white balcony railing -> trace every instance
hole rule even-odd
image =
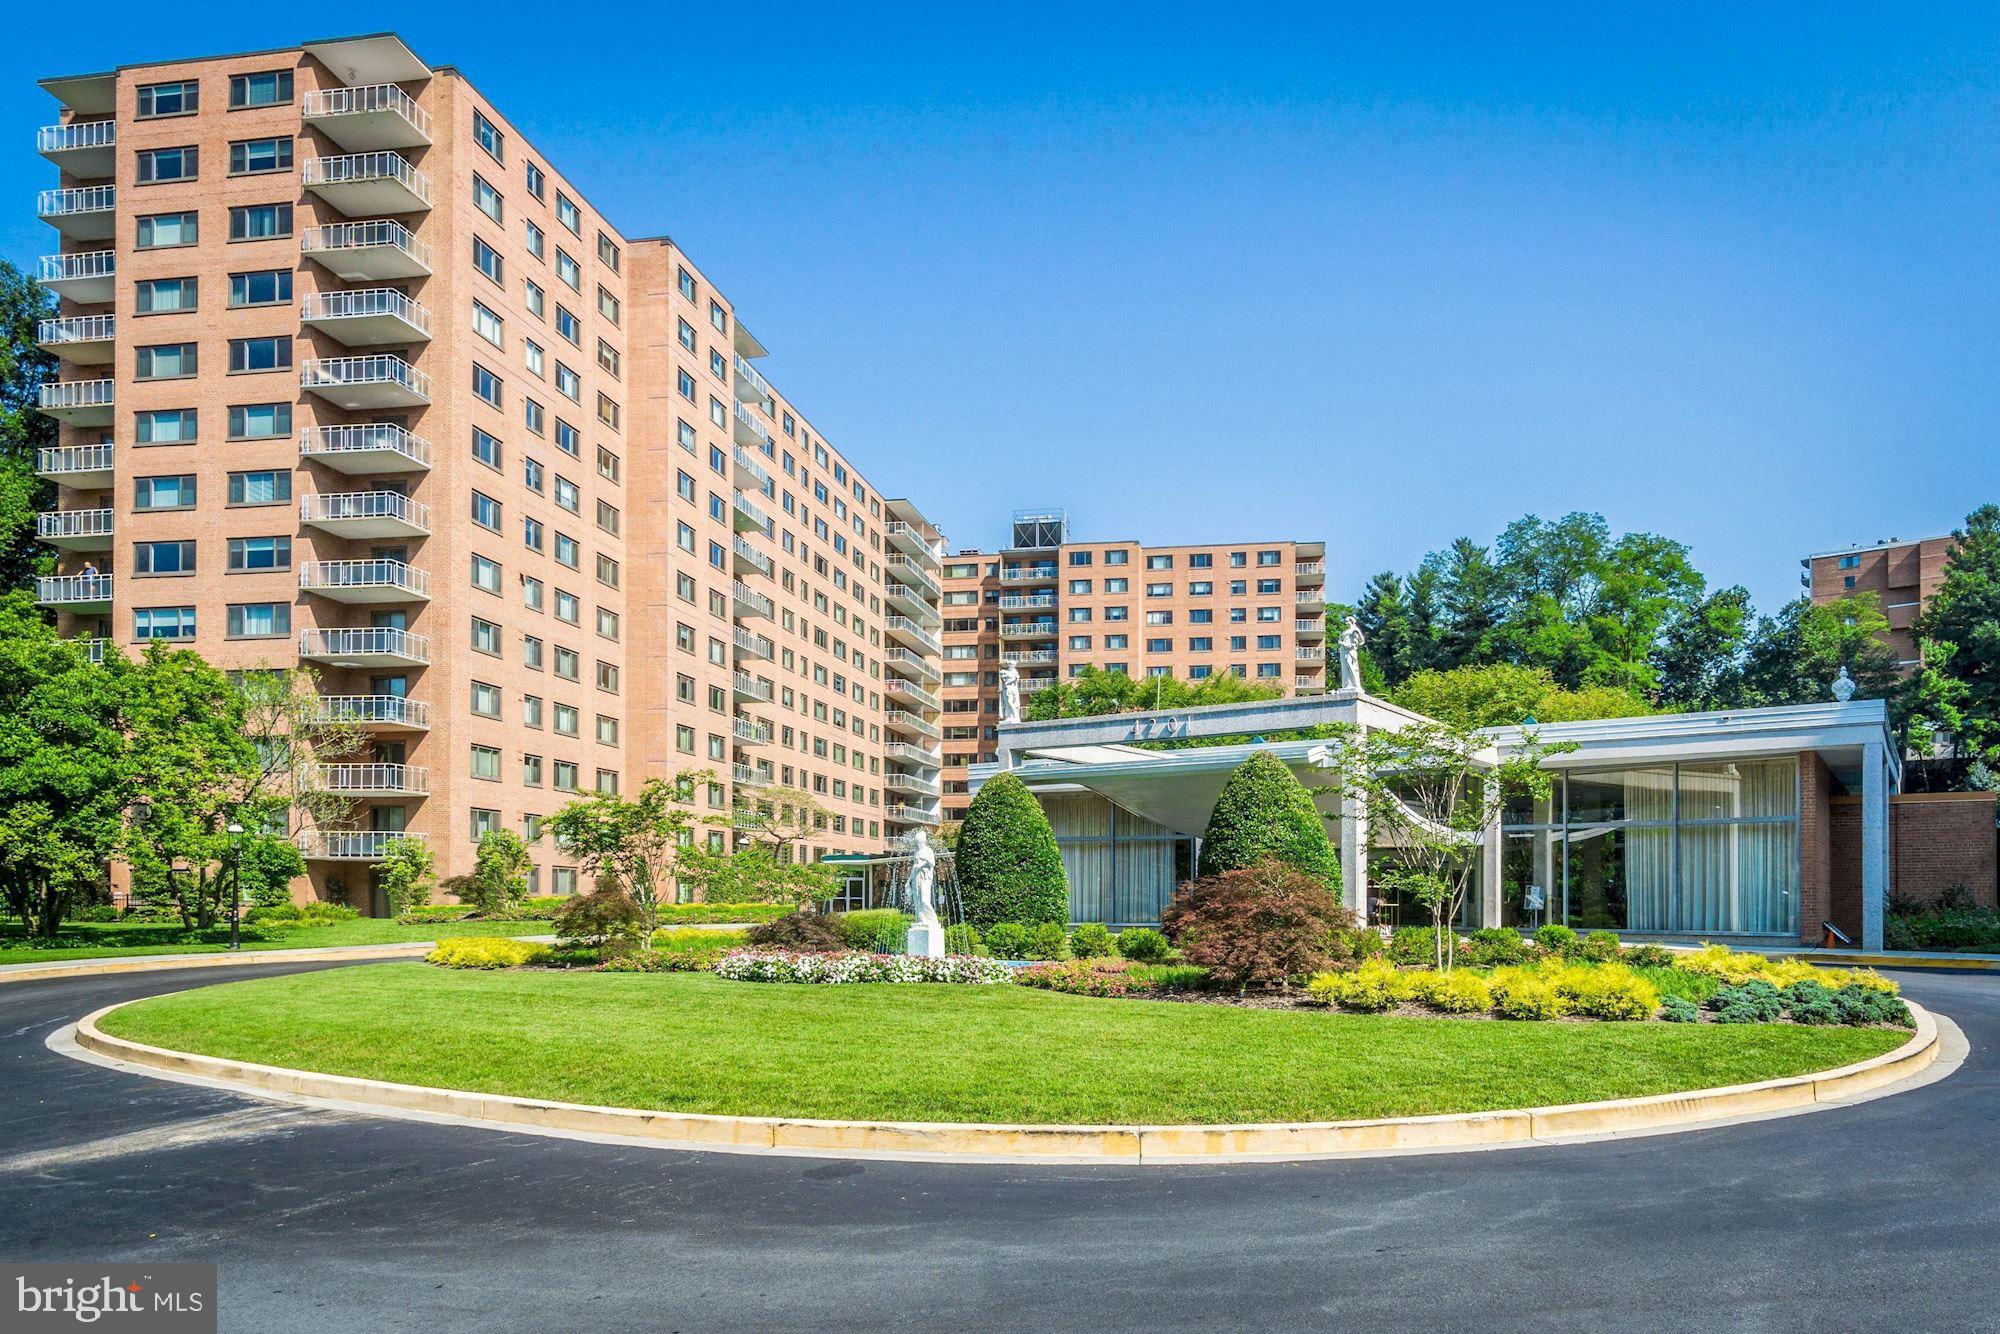
[[[89,315],[39,320],[37,327],[37,342],[44,346],[59,346],[69,344],[112,341],[115,337],[116,321],[115,315]]]
[[[1325,563],[1321,561],[1305,561],[1296,563],[1295,574],[1301,576],[1308,576],[1323,575],[1325,571]]]
[[[740,626],[733,628],[732,637],[736,648],[753,657],[768,660],[774,656],[775,645],[771,639]]]
[[[888,563],[885,572],[895,579],[922,591],[933,602],[943,593],[936,580],[924,569],[908,559],[899,558]]]
[[[321,696],[310,717],[317,723],[398,726],[418,728],[428,728],[428,704],[397,694]]]
[[[37,137],[37,151],[43,155],[94,148],[101,149],[114,147],[116,143],[117,122],[112,119],[45,126],[39,127]]]
[[[300,654],[307,657],[364,658],[395,658],[428,663],[428,637],[393,627],[356,627],[305,630],[300,634]]]
[[[1297,590],[1296,595],[1296,600],[1299,605],[1322,605],[1325,601],[1324,591],[1317,589],[1310,590]]]
[[[303,856],[310,860],[327,860],[376,862],[387,856],[393,844],[400,840],[426,842],[425,834],[406,831],[342,830],[305,830],[295,834],[295,841]]]
[[[1003,652],[1001,656],[1003,662],[1010,662],[1021,665],[1053,664],[1059,660],[1059,651],[1052,649],[1040,649],[1038,650],[1019,650]]]
[[[927,682],[936,683],[940,678],[939,670],[922,656],[906,648],[896,646],[886,649],[885,660],[894,667]]]
[[[38,215],[44,218],[52,218],[108,212],[116,209],[116,187],[108,184],[41,191],[38,197]]]
[[[391,220],[370,220],[327,225],[307,229],[301,236],[301,249],[307,256],[340,254],[349,252],[398,251],[423,270],[431,269],[432,247],[415,237],[404,224]]]
[[[368,491],[364,492],[324,492],[307,495],[301,500],[301,520],[306,523],[347,521],[392,520],[426,532],[430,532],[430,508],[398,491]]]
[[[732,765],[732,778],[736,784],[748,786],[769,786],[773,782],[771,773],[751,765],[736,764]]]
[[[733,503],[738,513],[748,520],[758,529],[768,534],[772,526],[770,518],[746,493],[739,490],[733,492]]]
[[[750,476],[759,487],[768,486],[771,480],[769,473],[752,450],[740,445],[732,445],[734,465]]]
[[[45,284],[112,278],[116,270],[116,252],[112,250],[93,251],[40,256],[40,280]]]
[[[734,580],[732,586],[732,592],[737,607],[745,613],[770,618],[774,613],[774,606],[771,599],[751,588],[740,580]]]
[[[73,575],[42,576],[37,579],[37,601],[43,605],[57,606],[81,604],[110,603],[114,589],[114,576],[107,574],[78,574]]]
[[[737,671],[733,676],[733,687],[736,693],[746,698],[760,702],[769,702],[772,696],[772,685]]]
[[[747,745],[759,745],[769,743],[772,737],[772,731],[769,725],[741,716],[732,719],[732,734],[737,742]]]
[[[308,322],[319,320],[358,319],[380,317],[401,320],[428,336],[430,329],[430,317],[425,307],[395,288],[370,288],[372,289],[323,291],[307,294],[301,302],[301,321]]]
[[[302,429],[298,438],[301,457],[356,455],[388,453],[398,455],[428,469],[431,459],[431,447],[428,441],[400,426],[386,423],[321,426]]]
[[[1042,583],[1055,582],[1058,578],[1058,572],[1055,566],[1024,566],[1003,569],[1000,576],[1002,583]]]
[[[375,84],[349,87],[334,87],[307,91],[301,100],[301,114],[303,119],[385,112],[400,116],[428,141],[430,137],[430,118],[417,102],[395,84]]]
[[[890,616],[885,618],[885,628],[893,633],[899,633],[914,639],[934,656],[942,655],[941,641],[918,621],[904,616]]]
[[[430,377],[395,354],[311,359],[304,363],[301,372],[301,386],[307,389],[350,389],[363,386],[396,386],[427,402],[430,397]]]
[[[1058,622],[1046,621],[1004,623],[998,628],[1002,639],[1036,639],[1053,638],[1058,635]]]
[[[431,186],[428,178],[398,153],[390,150],[306,159],[302,171],[303,184],[309,188],[393,181],[401,185],[428,207],[431,201]]]
[[[410,794],[427,792],[427,771],[424,767],[395,763],[348,763],[316,765],[311,775],[312,785],[327,792],[366,794]]]
[[[374,559],[308,562],[300,566],[300,586],[303,591],[318,592],[377,589],[398,590],[417,598],[428,598],[428,572],[397,559],[378,558]]]
[[[38,537],[44,541],[56,541],[85,538],[110,537],[113,533],[114,510],[105,508],[42,512],[38,515],[37,528]]]
[[[1057,597],[1053,594],[1030,594],[1026,595],[1004,595],[999,598],[997,605],[1003,610],[1024,610],[1053,609],[1057,604]]]
[[[1316,619],[1301,619],[1295,621],[1295,634],[1304,635],[1324,635],[1326,630],[1324,621]]]
[[[53,412],[112,407],[114,402],[114,379],[104,379],[43,382],[39,388],[39,406],[43,411]]]
[[[927,808],[905,803],[890,803],[885,808],[885,818],[892,822],[930,826],[940,825],[941,818],[938,812]]]
[[[1325,658],[1325,649],[1318,647],[1302,647],[1296,647],[1295,655],[1297,662],[1322,662]]]
[[[885,692],[891,696],[903,698],[914,701],[924,708],[932,712],[941,712],[942,705],[938,696],[908,680],[897,678],[886,682]]]
[[[942,757],[938,752],[904,742],[889,742],[884,745],[884,757],[901,763],[933,768],[941,767]]]
[[[891,708],[885,711],[885,722],[888,727],[914,732],[927,738],[938,739],[941,735],[938,725],[918,714],[905,709]]]
[[[110,443],[49,447],[38,449],[36,472],[41,475],[54,478],[84,474],[104,474],[113,472],[114,446]]]
[[[732,546],[736,555],[764,576],[769,577],[772,572],[772,563],[770,557],[738,535],[733,540]]]
[[[749,434],[757,444],[769,444],[771,439],[768,428],[740,403],[733,405],[734,419],[737,427]]]

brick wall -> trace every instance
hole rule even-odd
[[[1826,765],[1817,752],[1806,752],[1800,754],[1800,853],[1801,941],[1816,943],[1822,923],[1832,917],[1831,825],[1829,815],[1832,781]]]
[[[1934,899],[1949,886],[1962,883],[1972,890],[1976,905],[1996,905],[1996,878],[1995,795],[1990,793],[1901,794],[1891,798],[1891,894],[1925,901]],[[1860,876],[1861,858],[1860,806],[1858,797],[1841,796],[1830,801],[1831,918],[1845,930],[1858,936],[1861,910]],[[1817,926],[1812,920],[1809,890],[1806,902],[1809,925]]]

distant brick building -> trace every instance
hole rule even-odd
[[[1801,580],[1814,604],[1821,606],[1858,593],[1875,592],[1889,621],[1888,641],[1906,673],[1920,662],[1920,652],[1914,631],[1915,623],[1942,581],[1945,561],[1953,546],[1949,536],[1904,542],[1898,540],[1813,554],[1803,559]]]

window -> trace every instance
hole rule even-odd
[[[291,104],[294,96],[294,75],[292,70],[278,70],[231,76],[229,105],[231,109],[243,109]]]
[[[198,283],[194,277],[144,280],[135,285],[136,308],[139,314],[183,312],[196,310],[198,299]]]
[[[1104,552],[1104,564],[1109,565],[1124,565],[1129,563],[1129,552],[1124,550],[1112,550]]]
[[[620,479],[620,461],[618,455],[610,450],[600,446],[597,451],[597,474],[616,484]]]
[[[473,370],[473,388],[476,396],[496,409],[502,407],[503,386],[501,378],[484,366],[474,363]]]
[[[199,110],[198,83],[191,80],[139,86],[137,93],[137,117],[145,119],[193,114]]]
[[[577,736],[579,731],[579,711],[574,705],[559,703],[554,706],[553,730],[560,735]]]
[[[580,292],[581,286],[581,268],[577,261],[564,250],[558,246],[556,262],[556,274],[558,279],[573,290]]]
[[[196,504],[197,484],[194,475],[141,477],[134,479],[134,508],[138,510],[170,510],[191,508]]]
[[[559,588],[556,591],[554,614],[558,620],[576,627],[580,622],[580,600],[575,593]]]
[[[578,373],[559,360],[556,365],[555,384],[557,391],[572,401],[578,401],[580,397],[581,382]]]
[[[567,792],[578,791],[579,768],[576,762],[556,760],[553,767],[554,778],[553,785],[556,790]]]
[[[596,520],[600,529],[615,536],[619,531],[620,516],[618,509],[604,501],[599,500],[596,507]]]
[[[497,624],[478,617],[473,617],[471,621],[471,646],[475,651],[498,657],[501,652],[501,629]]]
[[[230,372],[257,372],[287,369],[293,365],[293,339],[288,335],[229,340],[230,357],[229,366]]]
[[[496,347],[504,347],[504,327],[502,319],[489,308],[476,300],[472,303],[473,311],[473,326],[475,333]]]
[[[524,520],[523,537],[524,545],[538,552],[544,550],[544,526],[541,520],[527,516]]]
[[[275,571],[291,569],[291,538],[287,536],[232,538],[227,542],[227,569],[232,572]]]
[[[475,680],[471,683],[470,700],[471,711],[476,715],[492,718],[500,718],[502,711],[502,691],[498,685]]]
[[[474,142],[497,161],[504,161],[504,133],[498,130],[484,114],[475,109],[473,132]]]
[[[195,635],[195,608],[191,606],[179,607],[143,607],[134,609],[134,637],[140,639],[192,639]]]
[[[524,456],[524,485],[538,494],[544,492],[546,474],[545,465],[535,458]]]
[[[543,763],[541,755],[524,754],[522,758],[522,782],[524,786],[539,787],[543,785]],[[527,816],[524,821],[535,819],[537,817]]]
[[[575,426],[558,418],[555,439],[558,447],[566,453],[574,457],[580,457],[581,445],[581,436]]]
[[[473,177],[472,199],[476,207],[496,223],[504,223],[504,202],[499,192],[481,176],[475,173]]]
[[[532,161],[524,163],[524,173],[526,189],[531,196],[539,201],[545,199],[546,177],[542,169]]]
[[[497,471],[502,468],[502,444],[498,438],[475,426],[472,430],[472,452],[475,459]]]
[[[232,242],[290,237],[293,229],[293,205],[288,202],[259,205],[237,206],[230,209],[230,225],[229,238]]]
[[[1148,556],[1145,563],[1145,568],[1150,571],[1161,570],[1169,570],[1173,568],[1174,562],[1172,555],[1161,554]]]
[[[292,475],[290,471],[267,470],[235,472],[228,474],[228,504],[244,506],[286,504],[292,499]]]
[[[154,380],[193,377],[197,371],[197,346],[192,343],[138,347],[136,354],[136,377],[143,380]]]
[[[475,523],[496,533],[500,531],[502,520],[502,506],[499,501],[474,489],[471,498],[471,517]]]
[[[574,235],[581,236],[581,215],[577,205],[566,196],[562,191],[558,190],[557,195],[556,209],[558,221]]]
[[[555,481],[554,496],[555,502],[562,508],[574,514],[580,514],[580,490],[575,482],[558,474]]]
[[[711,300],[710,315],[711,324],[719,333],[728,334],[728,320],[726,312],[719,302]]]
[[[580,569],[580,548],[576,539],[558,531],[555,535],[554,556],[558,563],[572,569]]]
[[[600,231],[597,235],[597,248],[599,260],[615,273],[620,269],[621,257],[619,248],[606,233]]]
[[[502,568],[498,562],[474,552],[471,557],[471,581],[474,588],[496,595],[501,592]]]
[[[539,378],[546,378],[546,364],[545,351],[536,341],[524,339],[523,350],[523,362],[529,372]]]
[[[143,150],[137,154],[137,181],[142,184],[193,180],[198,176],[199,154],[198,148],[192,145]]]
[[[555,323],[558,334],[574,345],[581,346],[581,324],[576,315],[558,302]]]
[[[580,680],[580,656],[575,650],[559,645],[555,648],[553,668],[555,675],[565,680],[576,681]],[[558,730],[561,730],[560,722],[563,706],[558,705]]]
[[[543,724],[543,699],[538,695],[524,695],[522,702],[522,713],[524,725],[539,729]]]
[[[132,547],[132,567],[137,574],[194,574],[194,542],[133,542]]]
[[[290,635],[291,607],[289,603],[277,602],[230,604],[226,612],[226,635],[231,638],[276,638]]]
[[[471,778],[496,782],[500,776],[501,753],[498,748],[475,744],[470,747]],[[482,817],[493,813],[473,808],[474,837],[481,835],[488,830],[477,827],[483,825],[491,828],[490,823]]]
[[[229,304],[233,308],[287,303],[292,299],[293,273],[289,270],[269,270],[231,274]]]
[[[229,172],[231,176],[287,171],[293,166],[293,139],[289,136],[273,137],[230,142],[229,150]]]
[[[139,217],[137,221],[136,247],[140,249],[168,248],[195,245],[198,241],[198,213],[190,211]]]
[[[290,436],[292,428],[292,404],[284,402],[258,404],[235,405],[228,408],[228,438],[232,440],[279,439]]]
[[[545,305],[545,290],[531,280],[525,280],[525,303],[530,313],[538,318],[546,318]]]
[[[504,283],[504,266],[501,256],[483,238],[475,237],[473,243],[475,266],[480,272],[497,284]]]
[[[600,285],[597,289],[597,305],[600,315],[614,325],[621,323],[622,306],[617,297]]]

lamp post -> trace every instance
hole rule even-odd
[[[240,875],[238,865],[240,839],[244,831],[240,823],[232,822],[226,827],[229,838],[229,867],[231,902],[231,930],[230,947],[231,951],[240,950]]]

